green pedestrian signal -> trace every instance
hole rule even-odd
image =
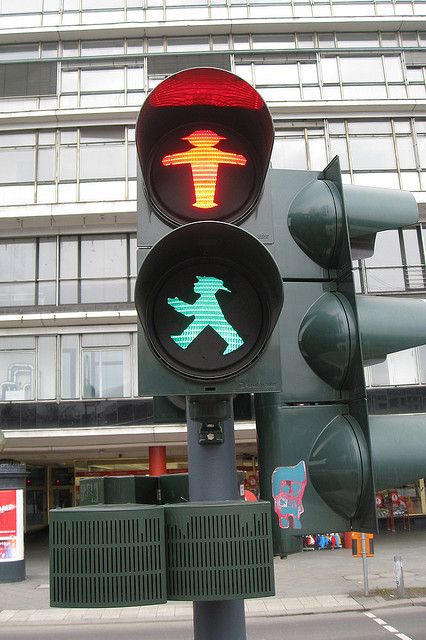
[[[194,285],[193,291],[199,295],[198,300],[192,304],[183,301],[178,298],[168,298],[167,302],[171,306],[178,312],[188,317],[194,317],[194,319],[180,335],[172,335],[171,337],[180,348],[185,349],[208,327],[210,327],[228,344],[223,352],[223,356],[234,351],[243,345],[244,341],[226,319],[215,294],[220,290],[232,293],[226,286],[225,288],[223,281],[217,278],[209,276],[197,276],[197,281]]]

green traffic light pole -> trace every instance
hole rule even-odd
[[[189,493],[190,501],[196,502],[238,500],[238,493],[234,431],[233,400],[230,396],[187,396],[186,403],[188,450]],[[219,600],[215,601],[194,601],[193,608],[194,640],[246,640],[244,600]]]

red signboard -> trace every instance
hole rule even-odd
[[[23,559],[23,494],[22,490],[0,490],[0,561],[20,560]]]

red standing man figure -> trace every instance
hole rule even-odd
[[[182,139],[191,143],[192,148],[187,151],[164,156],[161,163],[165,166],[173,166],[187,164],[191,165],[195,195],[194,208],[209,209],[218,206],[214,200],[217,181],[218,168],[220,164],[224,164],[244,166],[248,160],[242,155],[224,151],[216,148],[219,142],[225,138],[210,130],[197,130]]]

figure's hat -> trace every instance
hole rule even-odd
[[[182,140],[186,140],[196,147],[212,147],[217,145],[221,140],[225,140],[226,138],[210,130],[196,130],[189,135],[182,138]]]
[[[196,276],[198,281],[203,284],[206,288],[206,290],[215,290],[213,291],[222,290],[231,293],[231,291],[226,287],[224,285],[223,281],[217,278],[210,276]]]

